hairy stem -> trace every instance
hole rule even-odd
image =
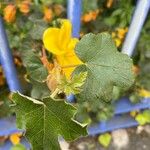
[[[56,98],[54,97],[58,94],[59,90],[57,87],[54,92],[49,96],[52,98]]]

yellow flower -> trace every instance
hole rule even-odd
[[[96,9],[98,10],[91,11],[87,13],[82,16],[81,20],[86,23],[92,21],[96,20],[97,17],[100,12],[100,10]]]
[[[75,45],[77,44],[78,40],[77,38],[72,38],[71,33],[72,35],[72,26],[70,21],[68,20],[61,20],[62,24],[60,28],[52,28],[52,27],[47,29],[44,33],[43,38],[44,45],[47,50],[55,55],[56,58],[58,63],[62,69],[64,74],[65,74],[67,78],[70,78],[72,72],[75,68],[75,66],[80,64],[82,63],[76,55],[74,51]]]
[[[49,8],[45,7],[44,10],[44,18],[43,19],[48,22],[52,21],[53,16],[53,12],[51,8]]]
[[[150,97],[150,91],[143,89],[141,89],[137,92],[139,92],[139,96],[147,98]]]
[[[113,39],[114,38],[116,37],[116,32],[112,32],[111,34]]]
[[[16,9],[15,5],[11,4],[10,4],[6,6],[4,10],[4,20],[8,23],[10,23],[14,21],[16,17]]]
[[[16,145],[20,143],[20,138],[22,134],[20,133],[15,133],[11,135],[10,136],[10,140],[14,146],[15,145]]]
[[[125,35],[128,30],[128,28],[119,28],[117,29],[118,35],[118,36],[120,39],[124,39]]]
[[[119,38],[115,38],[114,40],[117,47],[119,47],[121,44],[121,40]]]
[[[28,14],[30,10],[30,5],[31,1],[29,0],[25,0],[21,2],[21,4],[20,2],[18,6],[21,13],[22,12],[24,14]]]

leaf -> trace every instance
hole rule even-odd
[[[98,140],[100,143],[101,144],[105,147],[108,147],[111,141],[111,135],[108,133],[107,133],[100,135],[98,138]]]
[[[60,149],[58,141],[58,135],[62,135],[65,140],[70,141],[75,139],[81,135],[85,136],[86,134],[87,136],[86,127],[83,127],[72,118],[77,110],[71,105],[66,103],[60,99],[55,100],[49,97],[48,98],[44,98],[43,101],[39,101],[25,96],[18,93],[14,93],[12,98],[16,105],[14,107],[16,112],[17,118],[17,124],[18,128],[25,129],[26,129],[26,135],[27,139],[31,142],[33,150],[44,150],[42,149],[51,150],[56,150]]]
[[[42,63],[39,57],[40,56],[37,56],[34,52],[30,51],[28,51],[24,53],[23,62],[26,67],[28,73],[30,77],[34,80],[39,82],[43,82],[47,78],[48,74],[47,70]]]
[[[42,21],[44,20],[43,19],[38,21],[36,21],[38,22],[33,25],[32,29],[29,34],[31,35],[32,39],[37,40],[41,40],[42,38],[43,33],[46,28],[48,27],[46,23]]]
[[[77,94],[81,92],[82,90],[82,85],[83,85],[85,81],[87,76],[87,72],[84,72],[80,73],[76,75],[73,76],[72,79],[68,80],[67,79],[65,76],[62,78],[60,82],[61,82],[58,87],[61,91],[62,91],[67,95],[73,94]]]
[[[43,83],[37,82],[34,80],[32,80],[30,79],[32,85],[31,96],[32,97],[36,99],[41,99],[45,97],[48,97],[50,94],[51,93],[47,86],[45,82]]]
[[[135,118],[136,121],[141,125],[145,125],[146,124],[146,120],[144,116],[142,114],[138,114]]]
[[[13,150],[26,150],[25,146],[21,144],[18,144],[14,146],[10,149]]]
[[[146,123],[150,123],[150,110],[148,109],[149,110],[144,110],[142,113],[138,114],[135,118],[137,122],[141,125],[145,125]]]
[[[80,72],[87,71],[87,78],[84,85],[83,90],[78,96],[78,99],[83,102],[84,101],[92,101],[97,99],[98,100],[110,101],[111,97],[112,97],[113,87],[117,86],[124,89],[128,88],[133,84],[134,78],[132,70],[132,60],[125,54],[118,52],[113,41],[111,37],[112,36],[107,33],[103,33],[95,35],[91,33],[86,35],[85,35],[76,46],[75,51],[77,55],[81,60],[85,64],[78,67],[77,67],[74,73],[74,74],[78,74]]]
[[[59,82],[60,84],[61,75],[62,77],[61,72],[61,67],[55,62],[53,69],[49,72],[49,74],[47,78],[47,82],[46,82],[48,87],[52,93],[53,92],[54,92],[58,86]]]
[[[143,115],[145,118],[147,123],[150,123],[150,109],[146,110],[143,111]]]
[[[89,4],[89,0],[84,0],[83,3],[83,11],[84,13],[94,10],[98,9],[98,0],[90,1],[90,2]]]

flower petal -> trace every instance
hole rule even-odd
[[[62,21],[62,25],[60,29],[59,40],[59,44],[63,50],[68,51],[67,47],[68,47],[69,42],[71,41],[71,37],[72,35],[71,34],[72,30],[72,26],[70,21],[66,19],[63,19]]]
[[[45,31],[43,35],[43,42],[46,49],[54,54],[59,55],[65,54],[64,53],[64,51],[61,51],[61,50],[58,44],[58,38],[60,33],[60,29],[56,28],[49,28],[46,30]]]
[[[68,46],[68,48],[70,51],[74,50],[76,45],[79,41],[77,38],[72,38]]]
[[[56,56],[57,60],[59,64],[63,69],[62,69],[64,73],[68,80],[69,78],[70,80],[71,75],[75,68],[77,66],[81,64],[82,64],[81,60],[78,58],[74,52],[75,51],[71,51],[71,52],[64,55],[58,56]]]

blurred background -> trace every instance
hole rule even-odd
[[[18,75],[25,94],[35,98],[39,98],[49,94],[49,90],[46,85],[38,82],[36,80],[28,79],[27,63],[25,57],[27,51],[32,51],[41,57],[41,52],[43,45],[42,40],[42,36],[45,29],[56,24],[56,19],[61,18],[67,18],[67,0],[0,0],[0,14],[3,18],[10,48],[12,52],[15,65],[16,66]],[[96,33],[104,32],[106,31],[110,33],[119,51],[121,51],[122,46],[130,24],[137,2],[136,0],[83,0],[83,7],[81,21],[81,25],[80,38],[89,32]],[[132,56],[134,65],[133,69],[136,79],[135,85],[128,91],[123,91],[117,88],[114,91],[114,101],[125,95],[129,96],[130,100],[134,103],[140,102],[141,97],[150,97],[150,15],[148,15],[143,27],[133,55]],[[12,109],[9,107],[11,103],[10,97],[11,93],[9,91],[3,69],[0,64],[0,118],[8,117],[14,114]],[[99,146],[99,134],[97,136],[79,140],[79,141],[71,143],[71,149],[103,149],[103,147]],[[119,131],[126,137],[126,132],[131,136],[132,142],[136,140],[136,139],[144,143],[148,144],[149,134],[150,130],[148,126],[146,126],[146,130],[143,126],[136,129],[128,129],[128,131]],[[88,103],[85,110],[81,109],[82,118],[90,118],[93,122],[102,119],[108,119],[111,115],[113,108],[107,107],[107,110],[95,110],[95,112],[88,112]],[[9,139],[14,146],[20,143],[21,134],[17,133],[12,135],[0,137],[1,146]],[[133,149],[138,149],[138,145],[130,143],[130,145]],[[131,112],[132,117],[134,117],[141,112]],[[135,135],[136,133],[140,133],[145,130],[146,133],[142,133],[142,135]],[[111,136],[116,139],[119,137],[116,134]],[[148,147],[139,149],[150,149],[150,144]],[[116,149],[111,145],[109,149]],[[128,144],[127,144],[125,149],[129,149]],[[51,56],[49,53],[48,57],[50,60]],[[44,89],[42,93],[41,88]]]

